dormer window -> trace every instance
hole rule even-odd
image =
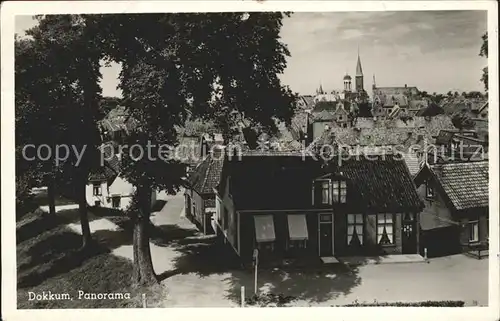
[[[323,179],[319,179],[314,181],[313,190],[313,204],[318,205],[331,205],[334,203],[341,204],[346,203],[347,192],[347,188],[346,181],[340,180]]]

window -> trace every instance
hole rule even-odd
[[[478,242],[479,240],[479,222],[477,221],[470,221],[468,224],[468,228],[469,242],[473,243],[474,242]]]
[[[432,186],[430,186],[430,182],[427,182],[426,185],[426,198],[431,199],[433,199],[435,195],[434,192],[434,190]]]
[[[102,195],[101,186],[98,184],[94,184],[93,187],[93,195],[96,196],[100,196]]]
[[[346,194],[347,190],[346,181],[336,181],[332,183],[333,191],[333,201],[336,203],[346,203]]]
[[[121,197],[119,196],[113,196],[112,199],[112,207],[115,208],[119,208],[120,206]]]
[[[387,245],[394,244],[394,231],[393,214],[389,214],[385,213],[386,214],[377,214],[377,243],[381,245]]]
[[[254,215],[255,233],[255,246],[260,250],[269,251],[273,251],[274,247],[274,242],[276,238],[274,226],[274,220],[272,215]]]
[[[287,215],[289,237],[288,248],[291,249],[302,249],[306,248],[308,236],[307,223],[305,214],[293,214],[293,215]]]
[[[363,214],[347,214],[347,244],[350,245],[358,245],[358,246],[363,244]]]
[[[321,184],[321,203],[324,204],[332,204],[331,200],[330,185],[329,181],[322,181]]]

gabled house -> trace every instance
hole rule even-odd
[[[128,182],[125,178],[121,176],[120,155],[110,155],[111,151],[106,148],[102,147],[101,152],[107,154],[102,158],[105,160],[103,165],[90,172],[86,188],[86,197],[87,203],[91,206],[110,208],[121,210],[126,210],[131,204],[135,188],[132,184]],[[151,204],[156,203],[156,191],[153,190],[151,196]]]
[[[465,130],[441,130],[435,140],[435,148],[429,149],[428,162],[433,163],[442,162],[443,160],[446,162],[456,161],[479,160],[487,159],[488,151],[488,133],[479,135],[478,131],[472,130],[467,131]]]
[[[459,251],[472,252],[488,248],[489,187],[488,182],[488,161],[479,161],[477,162],[468,162],[424,165],[414,179],[418,189],[418,193],[425,205],[420,222],[423,233],[422,246],[428,249],[429,256],[434,256],[455,253]]]
[[[104,141],[111,140],[117,143],[123,143],[124,140],[137,125],[136,121],[130,116],[125,106],[117,106],[110,111],[98,124],[102,134],[102,138]]]
[[[215,210],[215,195],[214,188],[219,185],[221,177],[224,160],[224,155],[220,152],[207,155],[203,161],[196,166],[187,179],[187,185],[184,192],[185,200],[185,211],[186,217],[193,221],[204,234],[214,234],[215,230],[214,218]]]
[[[354,157],[346,161],[340,166],[322,167],[323,162],[302,153],[264,152],[244,153],[236,158],[227,158],[222,174],[221,184],[216,188],[216,222],[220,237],[231,245],[244,263],[251,263],[254,248],[259,249],[259,262],[267,262],[287,260],[327,261],[337,256],[417,253],[419,246],[419,213],[423,206],[416,192],[415,186],[404,162],[391,156],[379,157]]]

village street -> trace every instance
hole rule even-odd
[[[299,298],[292,306],[325,306],[349,304],[355,301],[362,302],[420,301],[431,300],[463,300],[468,305],[487,305],[488,261],[474,259],[461,255],[433,259],[428,263],[366,265],[350,269],[338,265],[316,270],[299,271],[263,270],[259,271],[258,285],[260,291],[268,291],[278,294],[290,295]],[[253,272],[239,269],[225,249],[216,246],[212,237],[202,236],[183,215],[184,200],[181,192],[175,196],[159,195],[161,209],[153,214],[151,220],[158,230],[151,238],[151,252],[155,271],[162,281],[166,294],[161,306],[168,307],[227,307],[239,305],[241,286],[245,286],[247,297],[253,295]],[[120,227],[107,218],[91,221],[92,232],[101,235],[107,230],[112,232],[113,237],[121,236]],[[113,249],[112,254],[132,260],[133,255],[131,242],[124,242]],[[79,223],[68,226],[79,233]],[[118,245],[120,241],[107,238],[106,242]]]

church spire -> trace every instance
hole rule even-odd
[[[356,72],[356,76],[363,76],[362,68],[361,63],[359,52],[359,45],[358,47],[358,54],[357,61]]]
[[[355,81],[355,86],[356,92],[360,93],[364,92],[363,77],[364,79],[363,74],[360,57],[359,52],[359,45],[358,48],[358,53],[356,70]]]

